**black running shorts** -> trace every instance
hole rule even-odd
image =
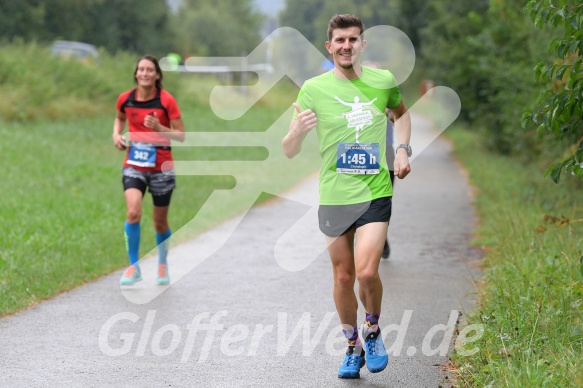
[[[144,172],[131,167],[122,167],[122,180],[124,191],[130,188],[134,188],[140,190],[144,196],[147,187],[152,195],[154,206],[164,207],[169,205],[172,193],[176,185],[174,170],[172,170],[165,172],[158,171],[152,172]]]
[[[326,236],[333,237],[337,237],[345,234],[349,231],[369,223],[378,222],[387,222],[391,219],[392,197],[384,197],[367,202],[349,205],[320,205],[318,211],[319,225],[320,229]]]

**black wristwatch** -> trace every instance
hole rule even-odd
[[[412,150],[410,145],[408,144],[401,144],[397,146],[395,150],[395,155],[399,149],[402,148],[406,149],[407,155],[409,157],[413,156],[412,155]]]

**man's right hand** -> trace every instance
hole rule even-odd
[[[315,113],[310,109],[302,111],[300,106],[295,102],[292,104],[296,110],[297,114],[297,122],[294,130],[302,134],[306,134],[314,128],[316,127],[317,123],[317,119]]]
[[[287,134],[282,141],[283,151],[284,155],[291,159],[300,152],[303,140],[307,133],[317,126],[317,119],[315,114],[310,108],[302,112],[301,107],[295,101],[292,105],[296,109],[297,115],[296,119],[291,120],[289,129]]]

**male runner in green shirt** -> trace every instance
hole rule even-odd
[[[296,111],[282,145],[284,154],[291,159],[300,152],[303,140],[309,131],[316,128],[322,160],[319,188],[320,192],[319,223],[321,231],[325,234],[334,274],[334,301],[348,341],[348,350],[337,375],[341,378],[360,378],[360,368],[366,363],[369,371],[376,373],[385,369],[388,359],[378,324],[382,298],[382,283],[377,272],[391,214],[392,187],[385,157],[386,137],[386,122],[385,107],[389,108],[394,115],[397,139],[400,144],[397,148],[394,167],[395,176],[402,179],[410,172],[409,162],[411,122],[394,77],[389,71],[371,68],[360,65],[360,54],[367,44],[362,36],[364,28],[360,19],[353,15],[336,15],[329,21],[326,47],[334,60],[334,69],[305,82],[294,105]],[[366,311],[366,318],[363,327],[364,348],[358,335],[357,320],[358,303],[354,291],[355,279],[359,282],[359,297]]]

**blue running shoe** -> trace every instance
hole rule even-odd
[[[359,355],[355,354],[354,349],[355,351],[355,346],[349,346],[344,360],[339,370],[338,375],[339,378],[348,379],[356,379],[360,378],[360,369],[364,366],[365,362],[364,352],[362,348],[357,352],[361,354]]]
[[[367,334],[365,339],[366,353],[366,362],[368,370],[372,373],[377,373],[383,371],[386,367],[388,363],[388,354],[385,348],[384,344],[382,340],[380,328],[375,332],[371,332]]]
[[[121,285],[132,285],[136,282],[141,281],[142,279],[139,267],[136,265],[130,265],[126,270],[122,276],[120,282]]]
[[[158,276],[156,280],[158,284],[162,285],[166,285],[169,284],[170,280],[169,278],[167,264],[159,264],[158,267]]]

